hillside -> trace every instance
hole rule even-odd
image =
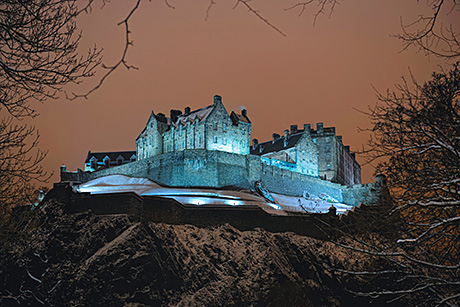
[[[41,226],[32,231],[28,237],[9,244],[2,252],[0,271],[1,306],[34,305],[69,306],[93,306],[97,305],[114,306],[336,306],[354,304],[367,304],[373,302],[370,298],[356,297],[346,290],[365,291],[369,286],[367,281],[356,276],[340,273],[337,268],[352,267],[357,269],[379,265],[368,258],[330,243],[291,233],[271,233],[264,230],[240,231],[230,225],[208,228],[201,228],[190,225],[171,225],[159,223],[134,223],[125,215],[97,216],[90,212],[63,215],[62,204],[55,200],[49,200],[37,208]],[[382,281],[374,279],[374,286]]]

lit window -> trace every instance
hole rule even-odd
[[[214,130],[217,130],[218,124],[216,120],[214,123]]]
[[[227,132],[226,131],[227,126],[226,123],[223,123],[223,132]]]
[[[217,143],[217,136],[215,136],[214,139],[214,143]]]
[[[223,141],[223,145],[226,145],[226,138],[224,136]]]

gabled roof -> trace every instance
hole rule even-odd
[[[284,142],[285,138],[284,136],[276,139],[275,139],[274,143],[272,140],[262,143],[259,143],[255,148],[251,146],[251,150],[250,153],[256,155],[262,155],[273,152],[276,152],[294,147],[300,139],[303,133],[303,131],[298,133],[289,135],[288,137],[287,146],[284,146]]]
[[[103,161],[103,160],[106,156],[110,158],[111,161],[116,161],[119,156],[123,157],[124,160],[130,160],[133,155],[136,156],[136,151],[127,151],[107,152],[93,152],[89,151],[87,157],[85,161],[85,163],[89,163],[91,158],[94,157],[99,161]]]
[[[248,115],[238,114],[233,111],[232,112],[230,116],[234,124],[238,124],[239,122],[246,123],[250,124],[251,122],[247,116]]]
[[[215,104],[207,106],[206,106],[202,108],[192,111],[186,114],[183,114],[179,115],[174,125],[177,127],[180,122],[182,125],[186,125],[187,121],[189,121],[193,124],[198,118],[200,122],[206,120],[206,119],[214,108]]]

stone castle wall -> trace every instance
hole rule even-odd
[[[120,174],[135,177],[143,177],[167,186],[188,187],[216,187],[233,186],[246,189],[253,189],[256,181],[261,180],[265,188],[272,192],[292,196],[303,196],[304,192],[317,195],[325,193],[341,202],[352,205],[357,205],[372,197],[375,188],[372,184],[364,185],[344,186],[314,177],[264,164],[259,156],[251,155],[241,155],[218,151],[199,150],[195,149],[169,153],[87,174],[87,180],[91,180],[99,177],[116,174]]]

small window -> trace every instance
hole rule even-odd
[[[217,136],[215,136],[214,139],[214,143],[217,143]]]
[[[227,141],[226,143],[226,138],[224,136],[223,141],[223,145],[226,145]]]
[[[227,130],[227,124],[225,123],[223,123],[223,132],[226,132]]]
[[[216,120],[214,123],[214,130],[217,130],[218,126],[218,124]]]
[[[327,164],[327,170],[331,170],[331,165],[329,164]]]

